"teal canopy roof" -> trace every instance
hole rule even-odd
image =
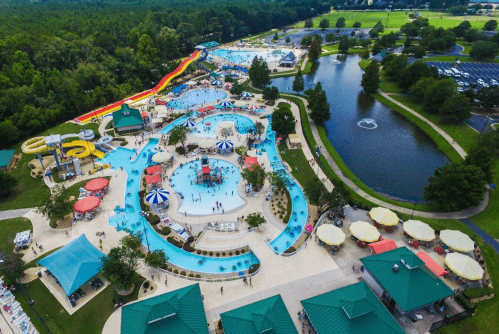
[[[10,163],[15,152],[15,150],[0,150],[0,167],[8,167],[8,166]]]
[[[113,119],[114,128],[118,128],[143,124],[143,120],[138,109],[131,108],[126,104],[122,104],[121,109],[116,111],[112,113]]]
[[[100,258],[106,256],[89,242],[85,235],[81,235],[80,237],[69,243],[58,250],[37,262],[41,266],[47,268],[59,281],[67,296],[70,295],[94,276],[100,272],[101,268],[101,263]]]

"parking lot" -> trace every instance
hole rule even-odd
[[[477,83],[475,90],[482,88],[482,85],[478,84],[476,80],[481,79],[487,84],[491,85],[491,80],[494,79],[499,81],[499,64],[491,63],[492,64],[476,63],[461,63],[456,66],[453,66],[453,63],[447,62],[427,62],[428,66],[434,66],[444,72],[444,70],[449,70],[453,67],[456,67],[459,71],[463,73],[465,72],[469,74],[469,78],[465,78],[462,76],[459,78],[455,78],[455,82],[460,81],[470,83]]]

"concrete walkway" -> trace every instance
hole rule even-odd
[[[4,220],[8,219],[21,217],[25,215],[25,214],[33,209],[34,208],[24,208],[26,209],[8,210],[4,211],[0,211],[0,220]]]

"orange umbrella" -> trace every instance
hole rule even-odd
[[[78,201],[74,204],[74,210],[78,212],[84,213],[90,211],[91,211],[98,207],[101,201],[98,197],[93,196],[89,196],[91,197],[84,198]]]
[[[85,185],[85,189],[92,192],[95,191],[99,191],[105,189],[109,184],[109,180],[108,180],[104,178],[98,178],[90,181]]]

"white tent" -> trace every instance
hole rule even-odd
[[[22,247],[27,246],[31,243],[32,239],[31,240],[30,230],[26,230],[28,231],[25,231],[17,233],[13,241],[16,246],[18,247]]]

